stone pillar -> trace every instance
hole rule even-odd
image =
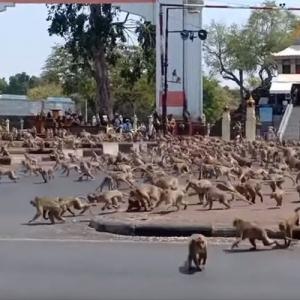
[[[136,114],[134,114],[133,121],[133,131],[136,132],[137,130],[137,122],[138,120]]]
[[[10,132],[10,120],[8,119],[6,119],[5,123],[6,121],[6,131],[9,132]]]
[[[154,128],[153,123],[153,117],[151,114],[148,118],[148,135],[151,136],[152,136],[153,132],[153,126]]]
[[[247,102],[246,122],[246,140],[249,141],[254,141],[256,137],[256,123],[255,106],[255,102],[251,96],[250,98]]]
[[[224,109],[223,115],[222,118],[222,139],[225,141],[230,141],[231,129],[230,131],[231,125],[231,119],[230,112],[228,107],[227,105]]]
[[[21,119],[20,122],[20,127],[21,131],[24,130],[24,119]]]

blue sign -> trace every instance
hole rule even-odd
[[[269,106],[264,106],[259,108],[260,122],[273,122],[273,108]]]

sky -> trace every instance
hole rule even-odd
[[[47,7],[43,4],[16,4],[16,7],[10,7],[4,12],[0,12],[0,78],[4,77],[7,79],[16,73],[25,72],[30,75],[39,76],[45,61],[51,52],[51,48],[56,44],[64,41],[56,36],[49,36],[47,30],[49,24],[46,20],[47,16]],[[203,19],[204,25],[211,23],[212,19],[218,22],[223,22],[227,24],[236,23],[240,24],[245,23],[250,13],[250,10],[241,10],[207,9],[203,11]],[[205,3],[214,4],[259,5],[260,1],[244,0],[216,0],[214,1],[205,1]],[[285,0],[286,6],[292,7],[300,7],[300,0]],[[283,1],[277,1],[278,4]]]

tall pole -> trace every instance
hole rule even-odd
[[[164,91],[162,99],[162,119],[163,131],[165,135],[167,131],[167,125],[166,121],[167,115],[167,103],[168,83],[168,37],[169,33],[168,30],[169,12],[169,8],[167,8],[166,11],[166,15],[165,34],[165,48],[164,67]]]

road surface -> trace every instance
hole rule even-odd
[[[228,246],[210,246],[207,265],[205,271],[187,274],[184,264],[186,256],[186,244],[181,244],[122,242],[61,242],[53,241],[0,241],[0,299],[15,300],[42,300],[46,299],[79,300],[120,299],[124,300],[163,299],[209,299],[213,300],[224,299],[267,299],[281,300],[300,299],[299,281],[300,253],[299,249],[241,252],[230,253],[223,251]]]

